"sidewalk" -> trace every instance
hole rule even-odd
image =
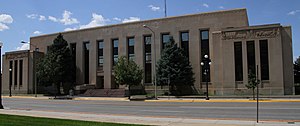
[[[41,117],[54,118],[64,119],[79,120],[87,121],[106,122],[120,123],[133,124],[154,125],[167,126],[197,126],[201,125],[210,126],[300,126],[300,122],[296,122],[296,123],[293,122],[289,124],[288,122],[264,122],[256,123],[256,121],[252,121],[232,120],[223,120],[203,119],[199,119],[177,118],[155,117],[150,117],[122,115],[116,115],[94,114],[85,113],[63,112],[41,111],[25,110],[21,110],[3,109],[5,110],[0,110],[0,114],[20,115],[25,116]]]
[[[156,100],[143,100],[141,101],[148,102],[257,102],[256,100],[252,100],[252,98],[248,99],[244,98],[216,98],[212,97],[210,100],[206,100],[203,98],[188,98],[190,97],[184,98],[178,98],[174,97],[166,98],[168,97],[163,97]],[[64,99],[62,98],[61,100],[86,100],[113,101],[129,101],[127,97],[79,97],[75,96],[70,99]],[[259,102],[300,102],[300,98],[260,98]],[[43,99],[45,100],[52,99],[55,97],[41,96],[36,97],[32,96],[11,96],[13,97],[5,96],[1,96],[4,98],[20,98],[39,99]],[[60,99],[58,96],[58,100],[60,100]]]

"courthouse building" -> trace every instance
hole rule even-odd
[[[123,55],[134,60],[144,71],[144,78],[142,82],[148,91],[153,89],[153,80],[155,65],[154,61],[159,61],[162,50],[171,35],[177,44],[186,51],[193,68],[195,80],[193,87],[200,93],[205,92],[206,86],[203,71],[200,63],[204,55],[208,55],[212,62],[210,68],[208,79],[209,83],[208,88],[210,94],[219,95],[230,95],[251,94],[251,91],[244,86],[248,83],[248,73],[251,71],[256,71],[258,65],[258,77],[261,81],[260,89],[262,94],[271,95],[276,95],[293,94],[294,90],[293,75],[293,63],[291,26],[283,26],[279,24],[269,24],[265,25],[249,26],[249,23],[246,9],[235,9],[229,10],[203,13],[170,17],[141,21],[111,25],[90,28],[71,31],[61,32],[65,39],[69,44],[76,63],[76,90],[84,90],[100,89],[94,91],[109,91],[125,87],[118,87],[114,82],[114,72],[113,67],[117,61],[118,57]],[[30,54],[38,47],[40,53],[47,53],[47,49],[52,43],[59,33],[30,37],[31,47],[29,52],[7,52],[3,57],[3,90],[7,93],[10,82],[18,88],[12,90],[21,90],[26,87],[26,93],[32,93],[32,89],[34,84],[33,63],[24,63],[28,58],[31,60]],[[21,57],[14,54],[25,53]],[[8,69],[12,69],[11,73]],[[145,24],[147,28],[143,27]]]

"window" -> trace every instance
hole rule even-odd
[[[253,73],[251,74],[256,74],[256,70],[255,55],[255,46],[254,41],[247,41],[247,56],[248,70],[248,74]]]
[[[131,37],[127,39],[128,45],[128,58],[132,60],[135,60],[135,56],[134,47],[135,44],[134,37]]]
[[[189,59],[189,33],[187,32],[182,32],[180,34],[181,46],[183,49],[185,54]]]
[[[117,39],[113,39],[112,42],[113,48],[112,52],[113,50],[113,66],[117,64],[116,63],[118,62],[118,46],[119,40]]]
[[[210,56],[209,53],[209,31],[207,30],[202,30],[200,31],[201,49],[201,62],[203,59],[205,54],[206,55]],[[202,67],[202,82],[206,82],[206,77],[207,79],[207,81],[210,82],[210,66],[208,69],[207,78],[206,75],[204,73],[204,67]]]
[[[16,87],[18,82],[17,78],[18,80],[18,70],[17,72],[18,68],[18,60],[15,60],[14,63],[14,86]]]
[[[235,81],[243,81],[243,67],[242,52],[242,42],[234,42],[234,51],[235,67]]]
[[[145,36],[144,39],[145,53],[145,63],[151,63],[152,59],[151,58],[151,36]]]
[[[269,68],[268,53],[268,40],[261,40],[259,41],[260,47],[260,56],[261,72],[261,80],[269,80]]]
[[[162,34],[162,49],[164,49],[167,43],[170,42],[170,37],[169,33],[165,33],[167,34]]]
[[[104,43],[103,40],[96,41],[98,42],[98,65],[99,67],[103,67],[104,62],[103,51],[104,47]]]
[[[145,74],[145,83],[151,83],[152,81],[152,65],[151,60],[152,62],[151,55],[151,36],[144,36],[144,47],[145,45],[144,49],[145,48],[144,52],[145,50],[144,54],[145,58],[144,57],[145,61],[145,66],[144,70]]]
[[[23,80],[23,60],[20,60],[19,63],[19,86],[22,87],[22,86],[23,82],[22,84]]]
[[[74,76],[72,82],[75,82],[76,80],[76,43],[71,43],[70,46],[71,50],[70,48],[71,52],[72,60],[74,72],[75,72],[73,76]]]
[[[89,82],[89,57],[90,43],[88,42],[84,42],[84,67],[85,65],[84,70],[85,75],[84,76],[84,80],[85,84],[88,84]]]

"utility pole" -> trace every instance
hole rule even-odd
[[[0,75],[0,79],[1,77],[0,82],[0,109],[4,109],[3,105],[2,104],[2,77],[1,64],[0,65],[0,72],[1,70]],[[3,44],[0,40],[0,53],[1,55],[1,49]],[[2,56],[0,55],[0,64],[2,60],[1,59]]]
[[[166,0],[164,0],[165,5],[164,14],[165,12],[165,17],[167,17],[167,4]]]
[[[257,70],[256,68],[257,73],[256,75],[257,87],[256,85],[257,91],[257,124],[259,121],[259,86],[258,73],[258,64],[257,66]]]

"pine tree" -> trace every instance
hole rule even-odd
[[[182,95],[182,87],[192,86],[193,85],[195,80],[193,70],[192,72],[192,67],[189,61],[189,60],[185,54],[183,49],[178,47],[175,43],[173,38],[171,36],[170,38],[170,42],[167,43],[166,47],[163,51],[160,59],[157,64],[157,81],[159,85],[167,85],[168,83],[169,82],[165,80],[169,80],[172,93],[172,94],[177,95]]]
[[[64,39],[62,34],[59,34],[54,40],[52,45],[49,48],[48,52],[45,56],[45,57],[41,59],[38,63],[37,76],[38,74],[39,82],[43,85],[48,86],[52,84],[56,87],[57,94],[60,94],[60,84],[62,83],[64,88],[64,92],[66,92],[70,89],[70,85],[73,79],[73,73],[74,75],[75,71],[73,68],[72,57],[70,53],[70,49],[68,48],[68,44],[66,40]]]

